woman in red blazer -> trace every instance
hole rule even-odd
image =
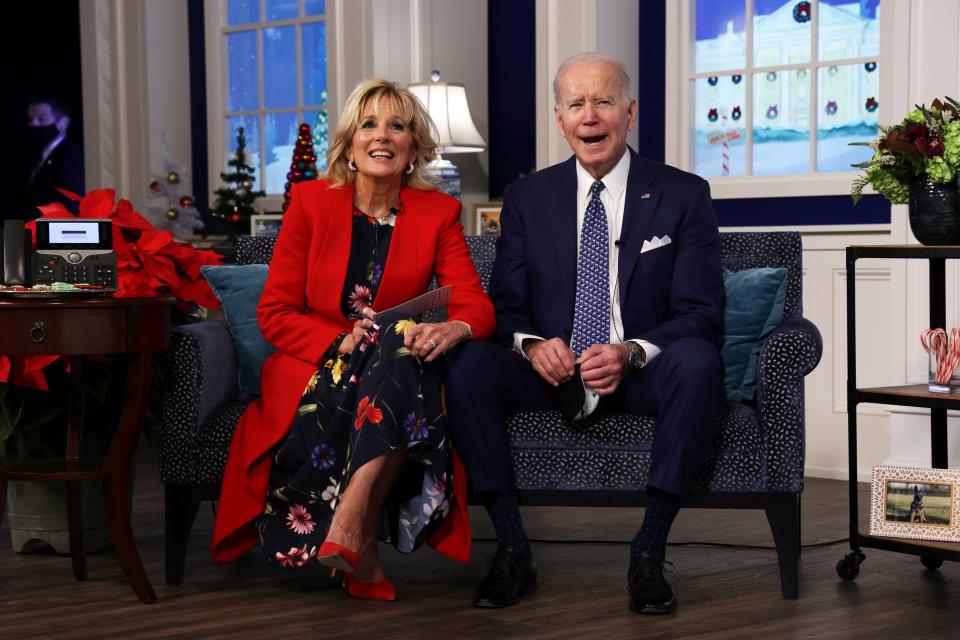
[[[278,349],[261,368],[262,397],[250,405],[234,433],[224,475],[212,551],[216,562],[229,563],[260,541],[269,562],[288,567],[327,565],[344,571],[349,592],[360,597],[395,600],[395,587],[382,573],[376,542],[381,506],[389,505],[392,541],[402,551],[411,551],[424,541],[461,562],[469,558],[470,537],[465,498],[466,478],[449,444],[439,391],[441,368],[436,359],[459,341],[487,337],[494,328],[494,313],[470,258],[459,219],[461,203],[438,192],[422,177],[434,154],[433,125],[421,104],[406,90],[379,79],[360,84],[349,97],[328,155],[328,179],[295,184],[257,312],[263,336]],[[434,273],[440,285],[452,285],[447,323],[421,323],[399,316],[373,321],[373,312],[386,310],[425,292]]]

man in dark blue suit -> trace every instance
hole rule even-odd
[[[629,571],[630,608],[640,613],[666,613],[676,609],[676,596],[662,573],[667,535],[684,497],[694,486],[713,435],[723,394],[722,367],[719,352],[724,297],[721,276],[719,234],[707,183],[694,175],[640,157],[626,145],[627,132],[636,124],[636,100],[631,97],[629,77],[620,61],[602,54],[582,54],[562,64],[554,82],[556,122],[575,157],[510,185],[505,192],[497,256],[489,290],[497,313],[497,334],[503,345],[480,342],[467,343],[452,359],[446,389],[452,433],[476,494],[482,497],[498,535],[498,549],[489,573],[475,591],[474,605],[490,607],[510,606],[536,584],[536,572],[518,508],[505,420],[512,413],[528,409],[568,407],[569,418],[581,418],[596,410],[614,410],[656,416],[645,517],[631,548]]]

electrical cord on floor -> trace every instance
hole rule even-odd
[[[776,546],[760,545],[749,545],[701,541],[683,541],[679,542],[668,542],[666,546],[706,546],[744,550],[776,550]],[[563,540],[536,538],[529,538],[529,542],[551,544],[572,544],[629,545],[633,541],[617,540]],[[801,545],[800,549],[811,549],[831,546],[848,542],[850,538],[842,538],[829,541],[805,544]],[[496,538],[481,538],[473,537],[473,542],[497,542]]]

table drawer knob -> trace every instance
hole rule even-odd
[[[30,330],[30,338],[35,343],[41,343],[45,341],[47,337],[47,327],[44,321],[37,321]]]

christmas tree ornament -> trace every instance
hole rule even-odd
[[[253,205],[257,199],[266,194],[261,190],[254,190],[257,169],[249,161],[250,156],[246,150],[245,128],[240,127],[237,131],[235,150],[227,162],[228,170],[219,174],[224,185],[215,190],[216,198],[212,210],[218,229],[233,238],[240,233],[249,233],[250,228],[249,217],[259,212]]]
[[[198,233],[204,226],[192,195],[190,171],[186,166],[174,162],[170,157],[168,141],[165,132],[161,134],[164,163],[162,170],[152,177],[148,185],[147,201],[143,210],[144,217],[158,230],[168,231],[178,238],[186,239]]]

